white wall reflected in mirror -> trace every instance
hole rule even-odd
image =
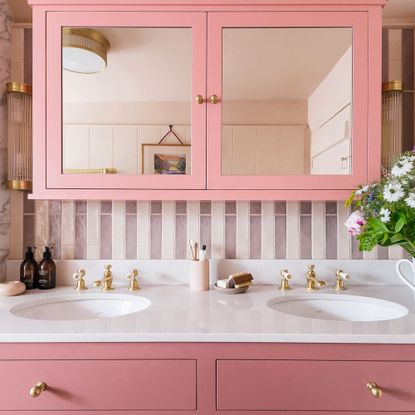
[[[352,174],[352,138],[351,134],[352,116],[352,28],[224,28],[223,33],[222,156],[222,175],[285,175]]]
[[[62,70],[63,124],[63,171],[72,173],[92,171],[104,168],[114,168],[118,174],[190,174],[192,71],[192,34],[190,28],[124,28],[100,27],[95,29],[107,38],[110,44],[107,67],[100,72],[92,74],[78,73]],[[155,145],[169,132],[169,125],[173,125],[173,130],[185,145],[181,153],[178,139],[172,134],[167,135],[160,146],[149,152],[143,144]],[[144,154],[152,160],[142,160]]]

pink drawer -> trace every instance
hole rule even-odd
[[[217,360],[217,410],[255,411],[366,411],[408,411],[415,414],[415,362],[354,361],[264,360]],[[383,394],[381,398],[375,398],[367,388],[367,382],[374,382],[381,387]]]
[[[54,360],[0,361],[0,370],[1,410],[140,410],[196,410],[196,360],[188,360]],[[36,398],[29,396],[29,389],[41,380],[47,384],[47,389]]]

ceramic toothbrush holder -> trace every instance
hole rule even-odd
[[[209,290],[209,261],[205,260],[201,261],[193,260],[190,263],[190,291],[205,291]]]

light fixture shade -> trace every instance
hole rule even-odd
[[[31,85],[21,83],[13,82],[6,85],[7,97],[8,155],[7,189],[32,191],[32,89]]]
[[[403,82],[399,81],[390,81],[392,82],[387,82],[382,85],[382,166],[386,171],[390,171],[391,166],[395,162],[397,157],[403,152],[402,133],[402,126],[403,120],[402,116],[403,92]]]
[[[100,33],[94,29],[84,28],[63,28],[62,33],[62,63],[63,69],[74,72],[88,74],[100,72],[106,68],[107,62],[107,55],[110,45],[107,39]]]

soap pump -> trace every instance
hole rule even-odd
[[[24,261],[21,263],[20,270],[20,281],[25,284],[27,290],[38,288],[38,265],[34,258],[34,254],[32,249],[37,249],[34,247],[28,246],[26,250],[25,257]]]
[[[39,268],[38,275],[39,273],[38,288],[41,289],[51,289],[55,288],[56,284],[56,265],[52,259],[51,248],[46,245],[43,255],[43,259],[39,264]]]

